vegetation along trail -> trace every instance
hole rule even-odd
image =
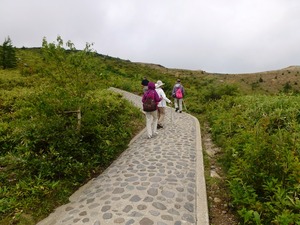
[[[128,206],[119,215],[128,212],[135,221],[151,222],[158,208],[166,212],[158,217],[165,223],[170,220],[194,223],[198,220],[198,209],[196,200],[198,181],[193,185],[198,169],[188,174],[189,169],[193,170],[194,161],[186,162],[197,158],[192,149],[195,144],[203,146],[203,155],[207,196],[209,222],[214,225],[229,224],[264,224],[297,225],[300,220],[300,185],[300,150],[300,105],[299,86],[300,67],[296,65],[281,69],[249,74],[221,74],[211,73],[201,70],[196,71],[167,68],[160,65],[144,63],[137,63],[96,53],[88,43],[84,50],[77,50],[71,41],[65,42],[58,36],[56,42],[50,43],[44,38],[41,48],[14,48],[9,38],[0,47],[0,55],[10,56],[0,59],[0,219],[0,224],[35,224],[47,217],[55,208],[69,203],[69,196],[86,183],[97,183],[98,177],[105,177],[106,181],[117,178],[102,174],[114,162],[127,154],[135,153],[140,156],[140,160],[134,161],[127,155],[129,163],[121,180],[113,183],[119,187],[108,191],[112,196],[104,196],[106,206],[101,213],[108,221],[110,216],[109,211],[113,201],[129,198],[138,211]],[[134,106],[117,92],[107,89],[113,87],[126,91],[125,96],[134,96],[138,99],[142,94],[141,81],[144,76],[154,82],[161,79],[165,85],[164,90],[169,98],[175,82],[179,77],[186,90],[184,102],[188,113],[178,114],[169,112],[169,124],[156,139],[160,145],[145,139],[140,135],[133,139],[145,127],[144,116],[140,110],[141,102]],[[186,132],[190,132],[177,146],[173,140],[165,143],[161,140],[164,134],[174,138],[175,127],[181,123],[184,117]],[[139,194],[147,189],[148,201],[152,200],[152,205],[145,208],[144,201],[138,196],[128,196],[123,193],[127,184],[130,194],[135,189]],[[105,192],[99,191],[98,198],[92,189],[90,193],[79,192],[82,196],[91,194],[83,202],[91,207],[98,207],[95,201]],[[88,218],[87,212],[68,209],[69,221]],[[189,140],[198,121],[201,125],[201,137],[197,140]],[[174,180],[185,177],[185,184],[175,190],[169,189]],[[144,141],[140,146],[149,145],[149,149],[142,155],[138,150],[137,141]],[[150,174],[152,179],[142,181],[141,174],[137,176],[136,171]],[[151,217],[144,218],[140,213],[148,209],[152,212]],[[182,164],[175,160],[177,156],[183,157],[179,152],[185,152]],[[187,196],[189,203],[182,205],[183,196]],[[179,168],[185,168],[187,163],[186,174],[179,173]],[[117,170],[110,170],[111,174],[120,175]],[[172,210],[169,204],[172,200],[176,202]],[[116,222],[128,219],[122,219],[113,217]],[[156,159],[151,154],[161,153]],[[146,156],[153,157],[151,161],[146,161]],[[159,170],[159,166],[165,166],[165,170]],[[162,151],[162,146],[166,146],[167,151]],[[166,186],[160,186],[160,182],[165,182]],[[178,208],[185,210],[184,216]],[[134,102],[138,101],[134,98],[128,97]],[[170,164],[164,164],[167,158]],[[76,194],[72,200],[80,197]]]

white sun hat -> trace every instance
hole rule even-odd
[[[159,79],[156,83],[156,87],[158,88],[162,86],[163,85],[165,84],[160,80]]]

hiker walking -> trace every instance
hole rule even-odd
[[[181,83],[180,79],[177,79],[177,82],[174,86],[172,92],[172,97],[174,97],[175,109],[175,111],[180,113],[182,112],[182,108],[184,93],[184,88]]]
[[[147,130],[148,138],[152,138],[153,136],[158,134],[157,131],[158,116],[157,111],[157,107],[158,101],[159,103],[161,99],[160,98],[155,90],[155,83],[151,82],[149,82],[148,85],[148,89],[144,94],[142,98],[143,106],[143,110],[145,111],[146,117],[146,126]]]
[[[148,84],[149,82],[147,78],[148,77],[144,77],[141,83],[143,89],[143,93],[145,93],[148,89]]]
[[[167,105],[166,103],[168,103],[172,104],[171,100],[170,100],[167,98],[165,93],[162,87],[165,84],[160,80],[158,80],[155,85],[156,89],[155,89],[157,93],[161,99],[161,100],[158,104],[158,122],[157,127],[158,129],[163,128],[164,119],[165,115],[165,109]]]

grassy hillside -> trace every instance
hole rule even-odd
[[[251,74],[218,74],[196,71],[166,68],[160,65],[132,62],[95,53],[88,46],[84,51],[78,51],[72,47],[66,49],[59,43],[43,43],[43,48],[17,49],[18,68],[13,70],[0,70],[0,149],[0,224],[34,224],[59,205],[64,203],[72,192],[93,176],[105,168],[125,149],[128,142],[144,125],[142,114],[119,95],[107,91],[107,87],[114,86],[138,94],[142,94],[140,82],[145,75],[152,81],[162,80],[165,84],[165,92],[169,98],[176,78],[180,77],[186,90],[185,102],[188,112],[196,116],[202,124],[208,120],[210,129],[204,132],[210,132],[216,144],[223,149],[218,157],[228,175],[228,186],[232,200],[230,206],[239,214],[241,222],[245,224],[294,224],[299,220],[299,184],[300,170],[299,157],[300,115],[298,77],[300,68],[296,66],[278,70]],[[35,207],[44,203],[37,211]]]
[[[281,92],[285,92],[289,91],[300,92],[300,85],[299,81],[300,77],[300,66],[289,66],[289,67],[271,71],[264,71],[256,73],[230,74],[208,73],[204,71],[186,70],[165,68],[160,65],[147,64],[147,66],[157,69],[159,71],[163,74],[172,74],[177,77],[196,77],[202,79],[210,79],[217,83],[232,84],[238,85],[241,93],[246,94],[277,94]]]

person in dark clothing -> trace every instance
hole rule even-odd
[[[149,81],[148,81],[147,77],[144,77],[141,83],[141,84],[143,88],[143,92],[145,93],[148,89],[148,85]]]

